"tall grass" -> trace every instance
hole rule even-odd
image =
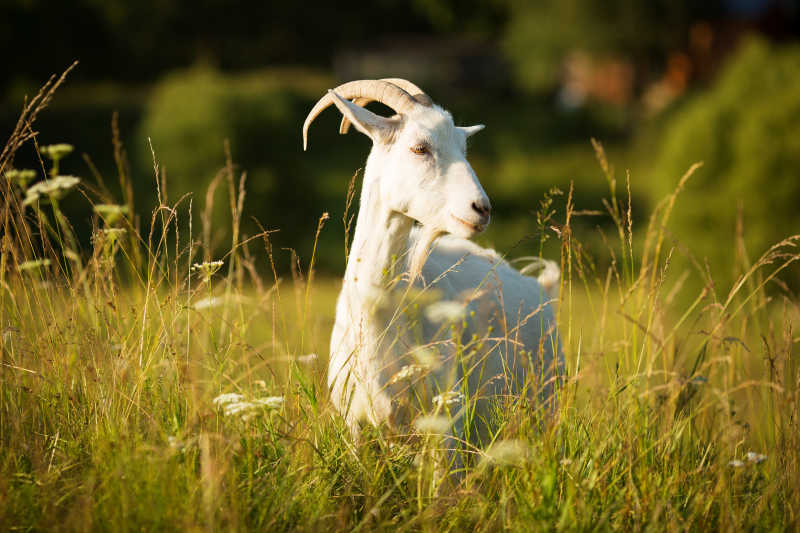
[[[619,232],[608,241],[608,261],[588,256],[571,226],[575,217],[593,215],[574,208],[570,189],[562,212],[543,202],[539,228],[561,239],[563,277],[557,314],[568,368],[556,415],[542,420],[517,403],[505,409],[497,446],[482,451],[457,479],[436,477],[425,466],[437,443],[396,428],[366,428],[356,443],[326,398],[326,355],[338,280],[315,280],[312,264],[290,253],[291,278],[281,277],[287,252],[272,249],[269,228],[256,235],[239,234],[246,179],[227,162],[205,195],[169,200],[167,182],[153,155],[159,207],[138,223],[122,146],[115,128],[113,137],[123,200],[117,205],[100,178],[69,192],[95,204],[94,238],[84,250],[53,196],[25,204],[27,186],[3,177],[0,403],[0,525],[4,529],[410,530],[667,529],[795,529],[800,511],[798,316],[798,300],[779,282],[781,271],[798,259],[798,236],[786,239],[752,262],[738,243],[730,243],[743,274],[729,290],[714,286],[712,274],[668,233],[668,220],[691,169],[641,228],[630,206],[631,179],[627,175],[623,194],[599,144],[594,145],[609,188],[607,211]],[[53,93],[51,84],[22,116],[19,129],[0,157],[0,176],[12,169],[15,150],[36,140],[31,123]],[[226,190],[234,238],[225,257],[211,257],[213,202]],[[697,269],[684,273],[669,270],[676,253],[694,259]],[[702,292],[686,295],[689,275],[705,281]],[[317,231],[335,231],[322,213]],[[45,159],[37,173],[45,179],[53,164]]]

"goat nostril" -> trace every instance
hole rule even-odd
[[[490,208],[486,205],[480,205],[475,202],[473,202],[471,206],[473,209],[475,211],[481,215],[486,216],[488,216],[490,212]]]

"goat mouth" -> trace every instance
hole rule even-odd
[[[450,216],[459,223],[474,232],[482,232],[486,227],[488,223],[483,223],[477,224],[471,223],[451,213]]]

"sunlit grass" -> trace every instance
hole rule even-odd
[[[559,290],[558,319],[568,372],[554,417],[520,401],[497,407],[502,430],[493,446],[478,451],[460,475],[446,476],[437,470],[439,412],[418,419],[415,427],[364,428],[357,443],[327,400],[326,362],[339,279],[315,279],[308,260],[271,247],[269,228],[257,236],[238,235],[245,185],[228,165],[219,178],[229,191],[233,240],[229,252],[215,258],[210,242],[213,194],[164,203],[137,228],[131,198],[114,199],[80,188],[98,207],[91,249],[81,250],[57,204],[23,206],[27,182],[3,181],[0,403],[0,525],[5,529],[413,530],[666,529],[793,529],[800,504],[797,331],[800,315],[796,298],[770,279],[798,257],[796,238],[784,241],[759,261],[742,257],[742,281],[729,290],[707,285],[699,294],[686,294],[684,274],[669,269],[671,255],[685,253],[665,239],[663,229],[678,193],[659,207],[649,224],[628,209],[626,186],[619,186],[598,144],[598,156],[609,181],[608,216],[615,220],[620,235],[607,238],[611,269],[600,271],[583,251],[570,219],[581,214],[569,203],[549,219],[551,238],[561,238],[563,282]],[[0,160],[0,176],[12,166],[9,157]],[[342,231],[321,217],[323,231]],[[447,406],[449,395],[439,395],[439,407]]]

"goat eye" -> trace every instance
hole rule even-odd
[[[424,155],[429,153],[429,149],[426,145],[420,144],[411,147],[411,150],[414,154],[419,155]]]

